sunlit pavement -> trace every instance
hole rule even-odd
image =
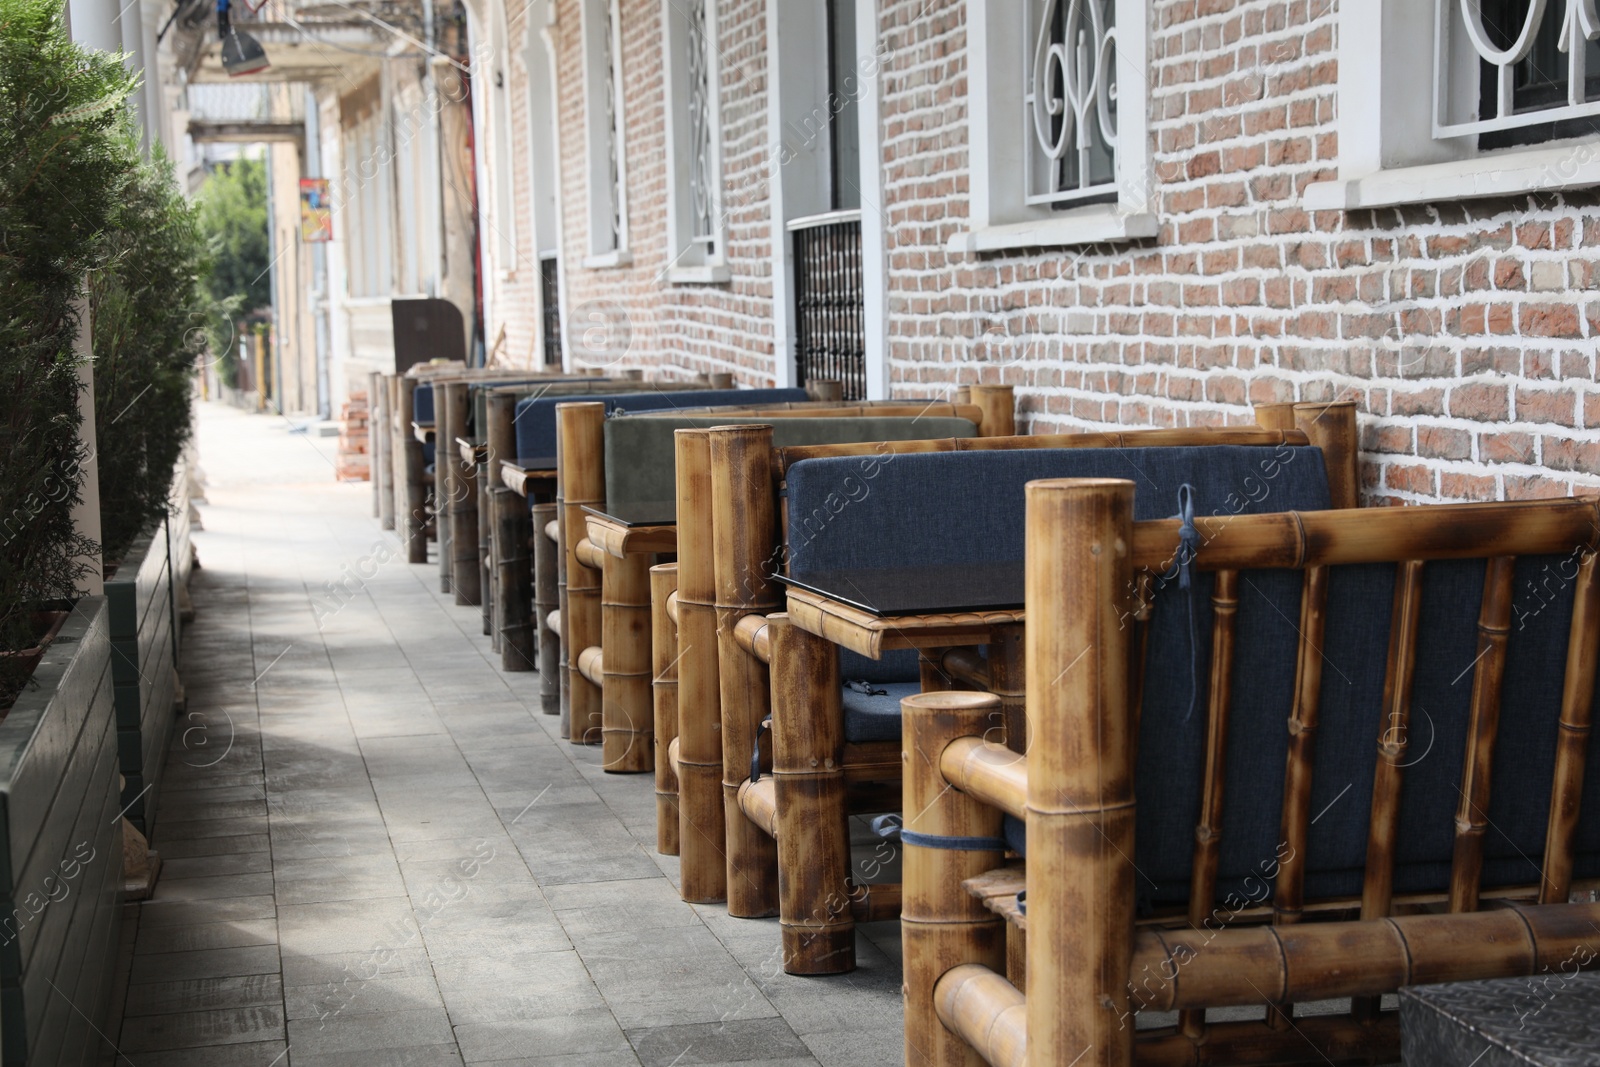
[[[556,718],[539,715],[536,674],[499,671],[477,608],[457,607],[439,589],[437,565],[408,565],[398,539],[373,519],[371,486],[333,481],[334,439],[298,435],[284,419],[201,404],[200,461],[209,481],[192,590],[198,618],[185,629],[182,674],[189,705],[174,734],[152,843],[165,862],[154,900],[141,906],[116,1062],[141,1067],[251,1067],[654,1064],[881,1065],[901,1062],[898,925],[877,923],[858,935],[860,970],[849,976],[806,980],[781,974],[776,920],[730,920],[721,907],[684,905],[676,893],[677,859],[656,855],[651,777],[603,775],[597,750],[559,740]]]

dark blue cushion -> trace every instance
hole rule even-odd
[[[1179,485],[1194,486],[1196,511],[1201,514],[1323,509],[1330,505],[1321,451],[1315,448],[1206,446],[1186,448],[1009,450],[886,455],[864,462],[861,456],[805,460],[794,465],[787,474],[789,570],[796,578],[826,570],[1022,561],[1025,537],[1024,486],[1031,480],[1065,477],[1116,477],[1135,481],[1135,518],[1150,519],[1175,514]]]
[[[423,443],[423,455],[425,467],[428,471],[432,472],[435,461],[436,447],[434,441],[427,441]]]
[[[432,384],[428,382],[420,382],[414,392],[413,421],[422,424],[431,424],[435,421],[434,400],[434,389]]]
[[[799,402],[807,399],[803,388],[735,390],[649,391],[620,394],[569,396],[544,396],[525,399],[517,404],[515,419],[518,455],[527,458],[554,456],[556,452],[555,406],[562,403],[583,402],[604,402],[608,416],[620,410],[629,412],[707,407],[718,407]]]
[[[880,683],[872,688],[885,691],[880,694],[864,694],[845,685],[842,698],[844,717],[845,740],[852,743],[899,740],[901,733],[901,715],[900,702],[903,698],[920,692],[920,683],[916,681]],[[848,682],[852,677],[846,674],[843,679]]]

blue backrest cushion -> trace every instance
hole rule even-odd
[[[434,423],[434,392],[433,385],[429,382],[420,382],[414,392],[413,415],[413,422],[428,424]]]
[[[1321,450],[1304,447],[1205,446],[1192,448],[1011,450],[884,455],[802,460],[787,473],[789,574],[799,578],[825,570],[905,566],[912,562],[941,565],[1022,560],[1025,540],[1025,485],[1031,480],[1059,477],[1116,477],[1134,480],[1136,518],[1160,518],[1176,513],[1178,487],[1188,482],[1194,488],[1197,514],[1242,513],[1287,509],[1320,510],[1331,506]],[[893,652],[876,661],[841,651],[841,676],[882,682],[915,680],[919,675],[915,651]]]
[[[652,390],[622,394],[535,397],[520,401],[516,409],[517,455],[527,458],[554,456],[556,452],[556,432],[555,409],[558,404],[577,402],[603,402],[609,415],[618,411],[638,411],[798,402],[806,399],[804,388],[780,389],[694,390],[666,392]]]

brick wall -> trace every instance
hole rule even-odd
[[[1251,401],[1355,399],[1361,407],[1368,497],[1378,502],[1547,496],[1600,487],[1600,389],[1596,389],[1595,338],[1600,329],[1600,203],[1593,192],[1439,204],[1379,211],[1307,213],[1298,205],[1306,184],[1336,177],[1336,5],[1329,0],[1155,0],[1152,20],[1151,103],[1158,238],[1136,244],[982,256],[946,255],[945,241],[965,226],[968,164],[963,0],[885,0],[882,7],[885,167],[892,381],[898,393],[926,393],[955,382],[1000,380],[1018,385],[1030,429],[1044,431],[1123,424],[1190,425],[1248,421]]]
[[[667,158],[662,61],[663,26],[660,0],[621,0],[621,25],[624,92],[630,267],[586,270],[581,264],[588,251],[588,211],[583,102],[582,15],[578,0],[560,0],[558,13],[563,269],[569,342],[583,333],[587,322],[594,337],[616,343],[626,330],[627,346],[619,362],[625,366],[665,365],[690,373],[730,371],[748,385],[771,384],[772,348],[769,203],[766,178],[765,0],[721,0],[719,7],[724,174],[728,195],[727,226],[731,283],[719,285],[673,285],[661,277],[670,257],[666,235]]]

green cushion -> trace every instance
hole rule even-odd
[[[608,419],[605,425],[605,462],[607,502],[611,506],[676,501],[674,435],[675,430],[758,423],[764,421],[754,416],[693,417],[642,414]],[[784,418],[769,420],[774,429],[774,445],[783,447],[805,445],[975,437],[978,431],[971,420],[947,417],[898,417]]]

